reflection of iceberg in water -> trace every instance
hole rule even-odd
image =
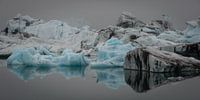
[[[185,79],[194,77],[200,75],[200,72],[199,71],[189,72],[173,73],[153,73],[145,71],[140,71],[128,70],[124,70],[125,75],[125,79],[126,83],[132,87],[135,91],[140,93],[145,92],[152,89],[169,83],[172,82],[180,81]]]
[[[23,80],[27,80],[34,79],[36,77],[42,77],[40,78],[47,76],[45,75],[49,75],[53,73],[59,73],[64,74],[62,75],[68,79],[76,77],[80,77],[84,76],[84,73],[86,66],[75,66],[71,67],[67,66],[61,66],[63,67],[59,66],[55,67],[49,66],[33,66],[17,65],[8,65],[8,69],[12,72],[16,74],[19,78]]]
[[[86,67],[80,66],[81,67],[77,66],[76,67],[72,66],[74,67],[58,67],[58,72],[62,73],[65,77],[66,78],[68,79],[78,77],[84,77],[85,75],[85,71]]]
[[[114,89],[118,89],[120,86],[125,85],[126,85],[124,78],[124,72],[123,68],[103,68],[99,69],[92,69],[96,71],[97,77],[97,83],[103,84],[104,85],[109,88]]]

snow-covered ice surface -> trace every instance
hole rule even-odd
[[[145,37],[141,37],[135,40],[136,44],[138,44],[143,47],[150,46],[165,46],[176,45],[176,43],[169,41],[157,38],[156,36],[143,36]]]
[[[174,31],[166,31],[162,33],[157,37],[160,39],[171,41],[176,43],[180,43],[182,38],[184,37],[182,34]]]
[[[52,39],[62,39],[67,38],[67,36],[71,34],[78,33],[79,31],[79,29],[74,27],[69,26],[68,24],[61,21],[55,20],[51,20],[45,23],[42,23],[37,25],[33,25],[26,27],[26,30],[25,28],[24,32],[31,33],[41,38]]]
[[[17,16],[12,19],[9,20],[7,24],[7,26],[5,30],[5,31],[9,33],[13,33],[24,32],[26,27],[30,26],[31,25],[37,25],[43,23],[44,21],[40,19],[36,19],[31,17],[27,15],[23,16],[20,14],[17,15]]]

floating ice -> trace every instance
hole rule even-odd
[[[141,47],[152,46],[163,46],[161,47],[165,46],[176,45],[176,43],[169,41],[157,38],[156,36],[144,36],[142,37],[141,37],[135,40],[136,45],[143,46]]]
[[[183,38],[183,35],[179,34],[177,33],[179,32],[171,31],[166,31],[162,33],[157,37],[160,39],[161,39],[174,42],[177,43],[178,43],[182,40],[179,39]]]
[[[19,14],[17,16],[10,20],[8,22],[7,26],[5,30],[6,33],[11,33],[24,32],[25,28],[31,25],[36,25],[44,22],[43,21],[43,20],[31,18],[31,17],[26,15],[24,16],[23,16]]]
[[[68,35],[73,34],[79,32],[79,29],[74,27],[69,26],[68,24],[57,20],[50,20],[52,21],[48,21],[48,22],[36,25],[31,25],[33,26],[26,27],[25,32],[34,34],[35,35],[39,37],[49,39],[47,38],[55,39],[66,38]]]
[[[66,48],[69,48],[76,52],[86,52],[92,48],[94,47],[94,42],[97,35],[92,29],[91,31],[89,26],[85,26],[81,28],[78,28],[70,26],[66,23],[58,20],[51,20],[47,22],[45,22],[39,19],[35,19],[30,17],[31,16],[24,16],[18,15],[18,16],[8,21],[8,24],[5,30],[4,29],[5,33],[4,34],[0,34],[1,35],[0,42],[0,47],[1,51],[0,52],[0,56],[5,54],[7,55],[11,54],[12,50],[20,48],[25,48],[43,46],[48,46],[51,50],[49,51],[58,52]]]
[[[183,42],[188,43],[193,43],[200,42],[200,19],[199,19],[195,21],[191,21],[187,23],[187,28],[184,32],[184,38],[182,40]]]
[[[116,38],[112,38],[107,41],[106,41],[104,45],[99,47],[97,53],[97,62],[91,64],[93,65],[90,66],[95,67],[114,67],[118,66],[118,67],[123,65],[124,61],[124,58],[127,52],[134,49],[134,47],[130,44],[123,44],[122,41],[121,41]]]
[[[136,28],[145,26],[145,23],[139,20],[133,15],[129,12],[125,11],[127,12],[122,12],[122,13],[118,20],[117,26],[125,28]]]
[[[60,40],[64,42],[65,42],[65,47],[67,44],[68,48],[72,49],[76,51],[78,51],[82,49],[89,49],[93,47],[95,39],[97,35],[89,29],[89,26],[85,26],[79,29],[75,27],[70,26],[66,23],[56,20],[51,20],[49,22],[37,25],[34,25],[26,28],[25,31],[25,32],[34,34],[35,35],[41,38],[48,39],[53,39]],[[74,45],[71,45],[72,44]]]
[[[145,28],[142,28],[142,31],[147,33],[156,34],[154,35],[160,34],[161,31],[157,28],[153,28],[155,29],[151,28],[153,29],[147,27],[143,27]]]
[[[85,66],[89,63],[87,61],[82,54],[78,54],[73,52],[70,50],[66,49],[60,56],[56,56],[56,54],[50,52],[45,48],[42,47],[38,48],[31,48],[21,49],[13,51],[12,55],[7,59],[7,63],[10,65],[19,65],[36,66],[44,66],[42,65],[49,66]]]

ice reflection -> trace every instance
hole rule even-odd
[[[12,72],[16,74],[17,76],[18,77],[23,80],[28,80],[36,78],[34,77],[39,77],[41,78],[47,76],[45,75],[49,75],[53,73],[60,73],[65,77],[68,79],[76,77],[83,77],[84,75],[85,70],[86,66],[72,66],[74,67],[66,66],[55,66],[57,67],[49,66],[34,66],[18,65],[8,65],[8,69]]]
[[[102,84],[111,89],[117,89],[121,86],[126,85],[124,78],[124,72],[123,68],[103,68],[99,69],[92,69],[95,70],[97,77],[97,83]]]
[[[194,77],[200,75],[200,71],[181,72],[179,73],[155,73],[143,71],[128,70],[124,70],[123,68],[98,68],[93,68],[88,71],[96,72],[95,73],[96,79],[97,84],[102,85],[110,89],[114,89],[115,90],[120,88],[121,87],[129,85],[133,90],[139,93],[147,92],[147,91],[158,87],[172,82],[175,82]],[[80,66],[75,66],[71,67],[67,66],[59,66],[55,67],[43,66],[35,67],[37,66],[28,66],[17,65],[13,66],[8,66],[8,69],[12,72],[16,74],[16,76],[23,80],[30,80],[35,78],[38,77],[42,78],[53,73],[58,73],[62,75],[67,79],[76,78],[84,78],[88,76],[87,74],[85,77],[85,72],[89,72],[85,69],[90,67]]]
[[[180,81],[185,79],[194,77],[200,75],[200,71],[187,72],[173,73],[154,73],[143,71],[126,70],[124,71],[125,75],[125,79],[127,84],[132,87],[133,90],[139,93],[145,92],[154,88],[156,88],[165,84],[167,84],[171,82],[175,82]]]
[[[77,78],[75,77],[85,78],[86,66],[75,66],[71,67],[67,66],[55,66],[57,67],[49,66],[34,66],[12,65],[8,65],[8,69],[12,72],[18,77],[23,80],[30,80],[35,78],[38,77],[42,78],[53,73],[59,73],[63,75],[66,79]],[[124,69],[122,68],[107,68],[95,69],[93,68],[89,71],[94,71],[96,76],[97,84],[102,84],[108,88],[113,89],[117,89],[121,86],[126,85],[126,83],[124,77]]]

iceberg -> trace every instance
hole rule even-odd
[[[36,25],[44,22],[44,21],[40,19],[36,19],[32,18],[31,17],[27,15],[23,16],[20,14],[17,15],[17,16],[13,18],[8,21],[7,26],[4,31],[7,33],[15,33],[13,34],[19,33],[23,33],[26,28],[27,27],[32,25]]]
[[[172,23],[170,23],[168,16],[164,15],[163,16],[162,15],[163,19],[155,20],[153,20],[149,23],[143,28],[143,31],[146,31],[148,33],[154,33],[155,35],[159,35],[161,33],[165,31],[174,31],[175,29],[173,27]]]
[[[187,27],[185,31],[183,31],[184,33],[184,39],[183,37],[182,42],[187,43],[195,43],[200,42],[200,18],[197,20],[187,22]]]
[[[135,28],[144,27],[146,24],[143,22],[139,20],[133,15],[132,14],[132,13],[125,11],[126,12],[122,12],[122,13],[118,20],[117,26],[125,28]]]
[[[144,37],[140,37],[134,41],[134,45],[141,47],[154,46],[162,47],[167,46],[176,45],[176,43],[169,41],[157,38],[156,36],[142,36]]]
[[[176,43],[180,43],[182,38],[183,38],[183,34],[173,31],[166,31],[157,36],[158,39],[161,39],[174,42]]]
[[[143,31],[141,32],[146,32],[147,33],[156,35],[160,34],[161,31],[157,28],[145,27],[144,26],[141,30]]]
[[[96,37],[94,45],[97,46],[98,45],[102,45],[100,44],[104,43],[111,38],[114,37],[120,38],[123,37],[124,33],[123,35],[124,32],[116,32],[117,30],[121,30],[122,28],[114,26],[108,26],[108,27],[101,29],[97,31],[98,36]]]
[[[124,41],[122,42],[125,43],[134,42],[137,38],[145,36],[150,36],[153,34],[149,34],[136,29],[130,28],[126,28],[128,29],[122,30],[126,32],[125,34],[120,40]]]
[[[117,67],[123,66],[125,56],[127,52],[134,49],[134,48],[130,43],[126,44],[122,44],[124,43],[120,40],[116,38],[112,38],[107,41],[106,41],[104,45],[97,48],[98,49],[97,54],[97,62],[92,63],[91,66],[94,67],[115,67],[119,66]]]
[[[65,39],[64,37],[65,45],[68,45],[69,48],[75,51],[86,50],[88,50],[94,48],[94,43],[96,38],[98,34],[97,34],[91,30],[90,31],[90,27],[89,26],[85,26],[79,29],[80,31],[77,33],[75,33],[71,35],[68,35]]]
[[[200,24],[199,20],[195,21],[191,21],[187,23],[188,27],[185,31],[181,32],[174,30],[172,26],[168,20],[153,20],[150,24],[146,24],[139,20],[129,12],[124,12],[120,17],[117,25],[113,26],[109,26],[98,31],[94,30],[91,30],[89,26],[85,26],[81,28],[73,27],[64,22],[57,20],[52,20],[45,22],[39,19],[35,19],[28,16],[22,16],[20,15],[10,20],[9,21],[5,32],[12,33],[12,36],[8,35],[1,34],[0,41],[0,57],[6,58],[9,56],[8,60],[8,64],[14,64],[36,66],[44,65],[53,66],[84,66],[88,64],[88,62],[84,55],[88,57],[90,61],[95,61],[90,65],[93,67],[122,67],[124,62],[125,56],[128,51],[135,50],[135,48],[148,47],[162,47],[175,45],[180,44],[189,43],[200,42]],[[23,34],[25,38],[21,38],[21,34]],[[20,34],[13,34],[18,33]]]
[[[19,65],[36,66],[86,66],[88,65],[88,61],[86,60],[82,54],[80,54],[72,52],[72,50],[65,49],[61,55],[56,55],[55,53],[51,53],[50,51],[45,48],[41,47],[37,47],[39,48],[29,48],[14,50],[12,53],[12,54],[7,60],[8,65]]]
[[[124,68],[127,69],[140,70],[152,72],[177,72],[192,71],[199,70],[200,68],[200,53],[199,51],[200,43],[196,43],[194,44],[184,44],[179,45],[162,47],[156,48],[146,47],[148,48],[139,48],[128,52],[125,59]]]
[[[0,35],[1,35],[0,40],[0,56],[11,55],[12,51],[12,50],[22,48],[28,48],[33,47],[44,46],[50,48],[50,51],[57,53],[61,51],[66,48],[70,48],[71,49],[75,52],[80,52],[85,53],[89,52],[93,47],[94,49],[94,43],[97,35],[94,31],[96,30],[91,30],[89,26],[84,26],[80,28],[74,27],[71,26],[64,22],[57,20],[51,20],[47,22],[44,22],[43,20],[31,18],[30,16],[26,16],[18,15],[19,16],[12,18],[14,19],[9,20],[6,29]],[[89,54],[84,54],[87,55]]]
[[[72,50],[65,49],[61,55],[62,56],[57,57],[52,61],[58,64],[56,65],[63,66],[76,66],[74,67],[79,66],[87,66],[89,63],[87,59],[85,58],[83,54],[74,53]]]
[[[55,20],[51,20],[45,23],[43,23],[36,25],[32,25],[28,27],[25,28],[27,29],[23,30],[28,33],[31,33],[41,38],[52,39],[57,39],[66,38],[68,35],[73,34],[79,32],[79,29],[74,27],[69,26],[68,24],[61,21]]]
[[[94,42],[97,35],[97,34],[89,29],[90,28],[89,26],[85,26],[79,29],[80,28],[73,27],[68,25],[68,24],[61,21],[56,20],[52,20],[45,23],[37,25],[34,25],[26,28],[25,31],[25,32],[33,34],[41,38],[46,39],[50,39],[59,40],[65,43],[61,46],[68,46],[68,48],[73,49],[75,51],[80,51],[82,49],[88,49],[86,50],[93,48]],[[74,45],[71,45],[72,44]]]

